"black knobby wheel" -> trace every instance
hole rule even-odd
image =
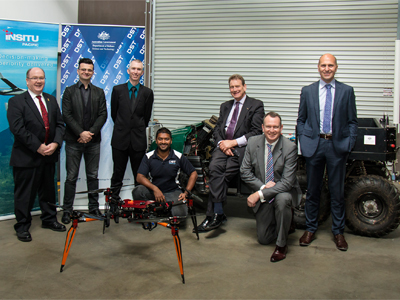
[[[394,184],[381,177],[373,175],[363,176],[353,180],[347,184],[345,189],[346,221],[348,228],[358,235],[374,237],[381,237],[393,231],[399,226],[400,218],[400,195]]]
[[[307,177],[305,171],[298,171],[296,175],[302,192],[302,196],[301,200],[300,205],[294,208],[294,222],[297,229],[306,229],[305,206],[306,197],[307,189]],[[325,183],[324,182],[320,198],[320,203],[318,223],[321,224],[329,217],[330,213],[330,195]]]

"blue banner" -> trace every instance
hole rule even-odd
[[[23,93],[27,90],[26,83],[26,74],[27,70],[33,67],[40,67],[45,71],[46,79],[44,91],[55,96],[56,96],[57,77],[57,60],[59,29],[59,24],[47,24],[32,22],[28,22],[5,20],[0,20],[0,127],[0,215],[13,214],[14,210],[13,205],[13,190],[14,186],[12,173],[12,169],[9,165],[9,161],[13,142],[13,137],[10,131],[6,115],[8,100],[15,95]]]
[[[111,139],[113,127],[113,123],[110,112],[110,102],[112,89],[115,85],[125,83],[129,78],[127,70],[131,60],[138,59],[144,62],[145,46],[145,29],[140,27],[67,25],[62,25],[61,64],[61,96],[66,88],[78,82],[79,78],[77,74],[78,63],[81,58],[90,58],[94,63],[94,74],[92,78],[92,84],[104,89],[107,101],[108,117],[107,121],[102,129],[102,136],[100,161],[99,170],[99,187],[104,188],[109,187],[112,174],[113,163],[111,149]],[[87,190],[86,181],[86,175],[84,169],[84,162],[82,162],[77,183],[77,191],[82,191]],[[63,198],[64,188],[64,184],[66,176],[65,167],[65,151],[63,147],[61,153],[61,198]],[[74,206],[76,208],[87,208],[87,194],[76,195]],[[130,166],[127,169],[124,180],[124,184],[132,184],[134,181]],[[130,191],[121,190],[121,197],[125,197],[130,198]],[[104,197],[99,196],[100,205],[104,204]],[[143,84],[143,78],[139,81]]]

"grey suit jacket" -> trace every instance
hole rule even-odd
[[[64,139],[69,142],[77,142],[81,133],[83,132],[83,112],[84,110],[82,97],[78,81],[78,83],[68,87],[65,89],[62,100],[62,111],[63,119],[66,125],[66,130]],[[93,85],[91,85],[91,109],[90,132],[94,133],[92,140],[92,142],[101,142],[101,129],[107,119],[107,111],[105,95],[103,89]]]
[[[292,202],[293,206],[297,206],[300,202],[301,198],[301,191],[296,177],[297,163],[297,146],[286,138],[281,136],[278,141],[273,150],[274,176],[275,186],[268,188],[262,190],[265,200],[269,200],[273,198],[279,193],[288,192],[292,194]],[[248,141],[243,161],[240,169],[241,179],[254,191],[258,191],[265,182],[265,137],[264,134],[252,137]],[[257,212],[260,202],[259,201],[253,211]]]

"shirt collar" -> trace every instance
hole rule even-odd
[[[131,82],[130,81],[129,79],[128,82],[128,90],[130,91],[133,86]],[[139,82],[137,85],[135,85],[137,92],[139,90],[140,84]]]
[[[246,97],[246,93],[241,100],[238,102],[242,105],[243,105],[245,101]],[[236,103],[237,102],[234,98],[234,103]]]
[[[154,152],[154,157],[152,158],[162,160],[160,156],[159,158],[158,151],[158,147],[157,147]],[[165,161],[170,159],[174,153],[173,149],[171,148],[170,147],[170,152],[166,159],[165,160]]]
[[[268,144],[273,146],[272,147],[273,149],[281,137],[279,137],[275,142],[271,143],[268,142],[266,138],[265,139],[265,144],[268,145]]]
[[[78,88],[80,88],[85,85],[80,81],[78,83]],[[91,84],[89,81],[88,87],[91,88]]]
[[[38,95],[37,95],[30,90],[28,88],[28,91],[30,95],[32,98],[33,99],[34,99],[38,96],[41,96],[43,99],[43,93],[41,93]]]
[[[324,88],[327,83],[321,79],[320,78],[319,85],[319,89],[320,89]],[[335,79],[334,79],[328,84],[331,84],[332,88],[335,88]]]

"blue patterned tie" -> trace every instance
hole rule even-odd
[[[272,145],[268,144],[267,144],[269,151],[268,150],[268,155],[266,167],[266,179],[265,183],[267,183],[270,181],[274,181],[274,177],[273,162],[272,149]],[[270,203],[275,200],[273,198],[268,202]]]
[[[324,111],[323,130],[323,131],[325,134],[330,132],[331,118],[332,103],[331,84],[326,84],[325,86],[327,90],[326,93],[326,99]]]

